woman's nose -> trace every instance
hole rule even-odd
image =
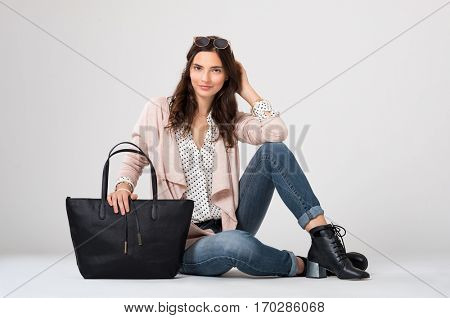
[[[202,81],[207,83],[208,81],[209,83],[209,72],[205,71],[206,72],[203,72],[201,77]]]

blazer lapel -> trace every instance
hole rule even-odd
[[[214,161],[215,165],[213,166],[212,185],[211,200],[215,199],[215,196],[221,193],[220,197],[223,197],[227,191],[231,191],[231,168],[230,168],[228,155],[226,152],[225,146],[223,138],[219,138],[214,144],[215,153],[214,156]],[[216,129],[216,135],[218,135],[218,129]]]
[[[163,127],[160,129],[162,130],[161,147],[163,164],[167,180],[171,182],[179,185],[183,187],[187,187],[187,184],[182,166],[181,159],[179,152],[177,141],[174,133],[169,132],[169,130],[164,128],[168,123],[168,104],[166,100],[167,115],[162,119]]]

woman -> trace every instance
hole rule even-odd
[[[326,222],[323,211],[295,157],[283,142],[287,136],[287,129],[278,112],[273,110],[269,101],[261,98],[250,84],[242,64],[235,60],[228,41],[216,36],[195,37],[187,56],[187,63],[173,96],[152,98],[146,104],[132,132],[132,141],[150,156],[158,177],[158,199],[194,199],[194,208],[180,273],[195,275],[219,276],[234,267],[248,274],[259,276],[304,276],[318,278],[335,275],[342,279],[357,279],[368,278],[366,257],[358,253],[346,253],[339,230],[344,228]],[[310,233],[312,243],[307,259],[286,250],[279,250],[261,243],[255,236],[266,214],[275,188],[302,228]],[[108,195],[108,203],[114,207],[114,212],[129,213],[128,199],[137,200],[137,195],[133,191],[148,161],[133,153],[128,153],[123,161],[114,192]],[[238,141],[260,146],[239,181],[239,162]],[[238,110],[235,93],[239,94],[251,107],[250,114]]]

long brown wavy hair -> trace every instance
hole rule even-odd
[[[195,97],[195,92],[192,86],[189,71],[192,63],[196,54],[202,51],[216,52],[220,58],[228,78],[224,83],[222,88],[215,94],[211,107],[211,115],[219,130],[219,136],[223,137],[226,148],[234,147],[236,141],[234,134],[234,123],[238,108],[235,93],[239,91],[241,86],[241,78],[240,69],[236,62],[232,51],[229,44],[226,49],[216,49],[213,45],[213,39],[221,38],[217,36],[208,36],[211,40],[207,46],[203,47],[199,47],[193,43],[186,56],[187,59],[186,66],[182,73],[181,78],[170,100],[170,113],[167,126],[165,128],[175,131],[176,129],[181,128],[184,134],[188,133],[191,129],[194,117],[198,107]]]

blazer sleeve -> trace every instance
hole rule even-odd
[[[150,99],[151,100],[146,102],[131,132],[131,142],[140,147],[145,154],[154,162],[149,153],[149,145],[157,145],[157,140],[159,137],[157,122],[157,105],[154,100]],[[144,169],[149,163],[147,159],[141,155],[127,152],[129,153],[125,153],[124,158],[120,167],[117,178],[124,176],[129,178],[133,184],[135,189],[139,178],[142,174]],[[131,146],[130,146],[130,148],[137,149]]]
[[[242,111],[238,111],[235,122],[235,134],[238,140],[242,142],[255,145],[259,145],[266,142],[279,142],[283,141],[287,138],[288,132],[286,125],[280,116],[268,117],[264,119]]]

